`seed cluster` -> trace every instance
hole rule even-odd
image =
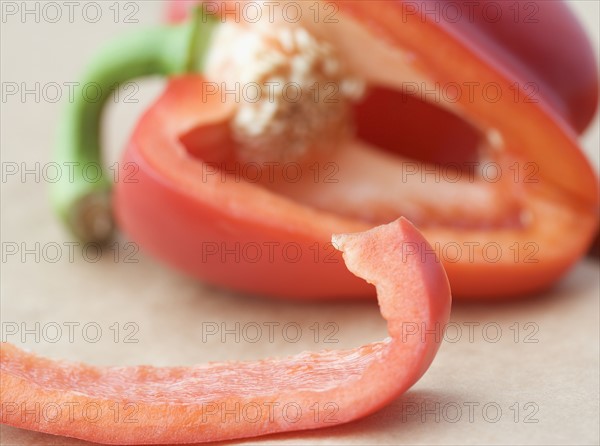
[[[240,87],[253,94],[243,94],[232,123],[232,133],[240,148],[238,155],[240,159],[259,161],[283,161],[300,160],[318,152],[331,150],[344,134],[349,131],[349,102],[358,100],[364,94],[364,82],[348,73],[332,45],[318,40],[301,26],[284,26],[265,29],[257,29],[244,33],[234,29],[224,29],[222,39],[231,43],[227,45],[232,51],[222,52],[211,60],[213,73],[220,68],[228,80],[227,89]]]

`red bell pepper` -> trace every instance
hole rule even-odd
[[[305,352],[292,357],[251,362],[217,363],[192,367],[100,367],[50,360],[22,351],[10,344],[2,344],[0,350],[0,388],[2,404],[2,423],[33,430],[109,444],[167,444],[215,441],[331,426],[360,418],[383,407],[409,388],[425,373],[438,350],[450,312],[451,299],[448,281],[440,262],[431,256],[424,263],[419,252],[405,249],[410,246],[428,247],[427,243],[414,227],[404,219],[363,233],[334,236],[334,243],[342,250],[348,269],[376,286],[382,314],[387,321],[390,335],[387,339],[350,350]]]
[[[358,231],[404,214],[413,219],[440,253],[456,296],[471,298],[491,298],[529,294],[550,286],[585,252],[598,225],[598,179],[577,146],[577,136],[594,114],[598,95],[596,66],[589,44],[563,3],[536,2],[538,25],[516,22],[505,4],[501,20],[496,23],[476,10],[471,20],[467,2],[463,2],[463,21],[433,20],[414,10],[414,2],[389,1],[375,2],[336,1],[338,24],[304,23],[312,42],[311,32],[336,52],[342,65],[368,85],[366,96],[346,107],[323,113],[327,106],[319,102],[318,116],[354,117],[356,137],[327,134],[331,128],[305,116],[278,123],[290,134],[300,134],[308,124],[319,129],[307,137],[313,146],[341,146],[331,153],[315,154],[310,162],[298,159],[305,173],[301,181],[250,181],[248,175],[222,174],[238,166],[277,161],[285,144],[271,138],[253,145],[247,142],[253,128],[235,128],[245,104],[221,100],[219,88],[194,74],[172,79],[165,93],[140,121],[123,158],[121,179],[131,175],[130,166],[137,166],[136,182],[118,182],[113,205],[120,226],[141,246],[179,268],[212,283],[247,292],[292,297],[363,297],[371,292],[347,272],[327,242],[329,233]],[[210,1],[198,21],[211,23],[194,29],[194,19],[170,29],[188,30],[175,35],[180,48],[188,35],[185,63],[173,64],[162,73],[203,72],[213,80],[233,75],[235,69],[218,70],[203,57],[213,47],[233,67],[245,52],[235,53],[218,34],[223,26],[217,13],[206,21]],[[501,94],[493,100],[463,94],[452,101],[428,101],[407,91],[404,84],[493,85]],[[499,182],[486,181],[480,171],[474,181],[423,181],[406,173],[411,159],[429,163],[411,172],[426,175],[429,168],[467,175],[453,166],[494,164],[504,173]],[[318,167],[334,165],[337,183],[326,184],[305,174],[316,158]],[[259,29],[249,24],[229,27],[241,43],[254,39]],[[147,69],[149,64],[138,53],[128,64]],[[170,46],[152,41],[163,57]],[[197,39],[199,29],[205,30],[212,40]],[[72,220],[81,223],[86,212],[79,210]],[[72,198],[63,208],[72,216]],[[68,153],[82,149],[70,143]],[[297,142],[294,137],[286,139],[293,148]]]

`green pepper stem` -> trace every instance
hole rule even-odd
[[[71,102],[67,104],[58,139],[57,162],[68,169],[69,175],[64,175],[54,186],[52,197],[55,210],[75,236],[86,242],[106,242],[112,237],[114,229],[111,204],[111,190],[112,182],[102,163],[101,138],[101,120],[104,107],[115,89],[136,78],[153,75],[168,76],[191,72],[201,72],[212,34],[219,21],[199,8],[190,20],[179,25],[140,30],[108,43],[96,56],[88,68],[81,82],[75,87]]]

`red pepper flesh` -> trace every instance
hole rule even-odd
[[[331,426],[360,418],[383,407],[411,387],[426,371],[438,350],[450,312],[451,298],[448,281],[440,262],[431,256],[424,263],[418,252],[406,251],[405,247],[414,245],[426,248],[428,243],[408,221],[401,219],[388,225],[375,228],[365,233],[334,236],[334,243],[342,250],[349,269],[376,286],[382,314],[387,321],[390,337],[383,341],[344,351],[305,352],[292,357],[251,362],[215,363],[192,367],[96,367],[47,359],[25,352],[10,344],[2,344],[0,351],[2,422],[17,427],[109,444],[167,444],[215,441]],[[49,423],[31,414],[34,402],[41,406],[70,407],[69,416],[61,416]],[[131,415],[129,422],[121,417],[115,421],[115,406]],[[81,408],[90,406],[98,408],[97,415],[85,415]],[[315,416],[315,408],[319,408],[320,416]]]

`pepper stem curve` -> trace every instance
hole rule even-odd
[[[114,230],[111,202],[112,180],[103,167],[101,127],[104,108],[115,90],[134,79],[153,75],[168,76],[202,71],[211,36],[219,21],[200,6],[189,20],[181,24],[137,30],[124,37],[113,39],[96,55],[88,67],[81,81],[74,88],[71,100],[66,106],[59,131],[56,158],[57,163],[68,170],[68,175],[62,175],[59,181],[53,185],[52,196],[53,206],[56,212],[73,234],[82,241],[102,243],[111,240]]]

